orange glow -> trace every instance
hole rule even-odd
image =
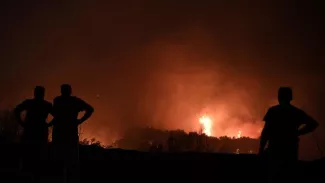
[[[200,116],[199,121],[203,128],[203,133],[207,135],[207,136],[211,136],[212,134],[212,122],[211,118],[205,115],[201,117]]]
[[[234,111],[231,107],[227,105],[227,103],[223,104],[223,102],[221,103],[211,104],[204,107],[197,113],[193,119],[193,124],[191,128],[194,130],[200,127],[203,133],[207,134],[208,136],[219,137],[225,136],[235,138],[249,137],[252,138],[258,138],[261,130],[263,126],[262,122],[252,119],[244,119],[237,116],[238,110]],[[248,113],[247,116],[251,116]],[[186,128],[183,129],[187,130]]]
[[[241,138],[242,131],[238,131],[237,136],[237,138]]]

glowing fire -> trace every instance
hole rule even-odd
[[[201,124],[203,127],[203,133],[207,135],[207,136],[211,136],[212,135],[211,130],[212,132],[212,122],[211,118],[205,115],[199,118],[200,125]]]
[[[242,131],[238,131],[237,136],[237,138],[241,138]]]

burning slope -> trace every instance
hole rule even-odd
[[[225,135],[229,137],[239,138],[243,137],[243,131],[241,130],[236,131],[236,129],[241,128],[239,129],[244,129],[245,133],[245,136],[256,138],[259,136],[262,126],[260,125],[253,124],[249,125],[247,125],[251,123],[247,123],[244,125],[233,126],[229,128],[221,133],[220,132],[219,126],[221,126],[222,122],[217,119],[214,118],[205,114],[200,117],[199,116],[198,122],[199,120],[200,128],[202,133],[207,135],[208,136],[214,136],[216,137],[223,136],[223,134],[227,134]]]
[[[202,126],[202,132],[208,136],[211,136],[212,134],[212,122],[211,118],[205,115],[201,117],[200,116],[199,121]]]

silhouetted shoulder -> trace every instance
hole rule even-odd
[[[274,111],[281,110],[282,106],[280,105],[276,105],[269,108],[271,109],[268,110]]]
[[[290,110],[292,115],[301,120],[304,120],[309,117],[303,110],[296,107],[292,105],[289,106],[291,107]]]
[[[293,106],[295,110],[295,115],[299,118],[300,124],[305,124],[315,126],[315,125],[318,126],[318,122],[304,111],[303,110]]]
[[[54,102],[60,101],[59,100],[63,97],[60,96],[58,96],[54,98],[53,101]]]
[[[306,120],[306,119],[310,118],[304,111],[292,105],[280,106],[282,105],[277,105],[270,108],[269,109],[263,119],[263,121],[267,122],[268,121],[272,121],[284,119],[288,119],[301,122]]]
[[[53,100],[52,109],[52,113],[55,114],[59,111],[62,109],[60,109],[62,106],[62,102],[61,98],[63,97],[59,96],[57,98],[56,96]]]
[[[32,99],[28,99],[24,100],[21,104],[29,104],[34,100]]]
[[[306,113],[301,109],[299,109],[299,108],[292,105],[293,106],[291,106],[293,111],[302,115],[306,115]]]
[[[50,111],[51,111],[52,107],[52,103],[48,102],[49,101],[44,101],[44,103],[46,107],[47,110]]]
[[[68,101],[69,103],[70,99],[69,97],[58,96],[54,98],[53,103],[53,107],[58,106],[66,105]]]
[[[278,110],[280,106],[278,105],[274,106],[273,106],[269,108],[266,114],[263,119],[263,121],[266,121],[264,122],[269,121],[273,118],[271,117],[276,113],[274,112]]]
[[[25,110],[27,107],[28,109],[28,107],[32,100],[31,99],[27,99],[25,100],[16,106],[15,109],[17,111]]]
[[[93,107],[87,103],[83,100],[77,97],[74,97],[74,99],[80,111],[88,110],[93,111]]]

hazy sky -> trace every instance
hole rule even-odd
[[[35,85],[44,85],[47,89],[47,99],[51,101],[59,92],[60,83],[70,83],[73,87],[73,93],[87,101],[95,107],[94,116],[82,127],[86,136],[94,136],[107,143],[120,136],[126,128],[136,125],[149,125],[160,128],[198,130],[198,116],[208,112],[215,120],[214,135],[232,135],[239,130],[243,130],[243,135],[256,136],[262,124],[261,120],[268,107],[276,103],[277,88],[282,85],[293,86],[295,102],[323,124],[324,87],[322,82],[324,77],[324,26],[325,18],[320,5],[311,1],[277,1],[261,1],[257,0],[243,1],[175,1],[170,0],[158,1],[98,1],[73,1],[66,0],[64,4],[49,3],[39,3],[42,1],[1,2],[0,57],[0,83],[2,87],[0,105],[3,108],[11,107],[27,97],[31,97]],[[310,136],[303,139],[303,149],[316,149],[314,145]],[[316,134],[320,136],[324,132],[322,125]],[[308,157],[320,155],[317,150]],[[325,148],[325,141],[318,140]]]

